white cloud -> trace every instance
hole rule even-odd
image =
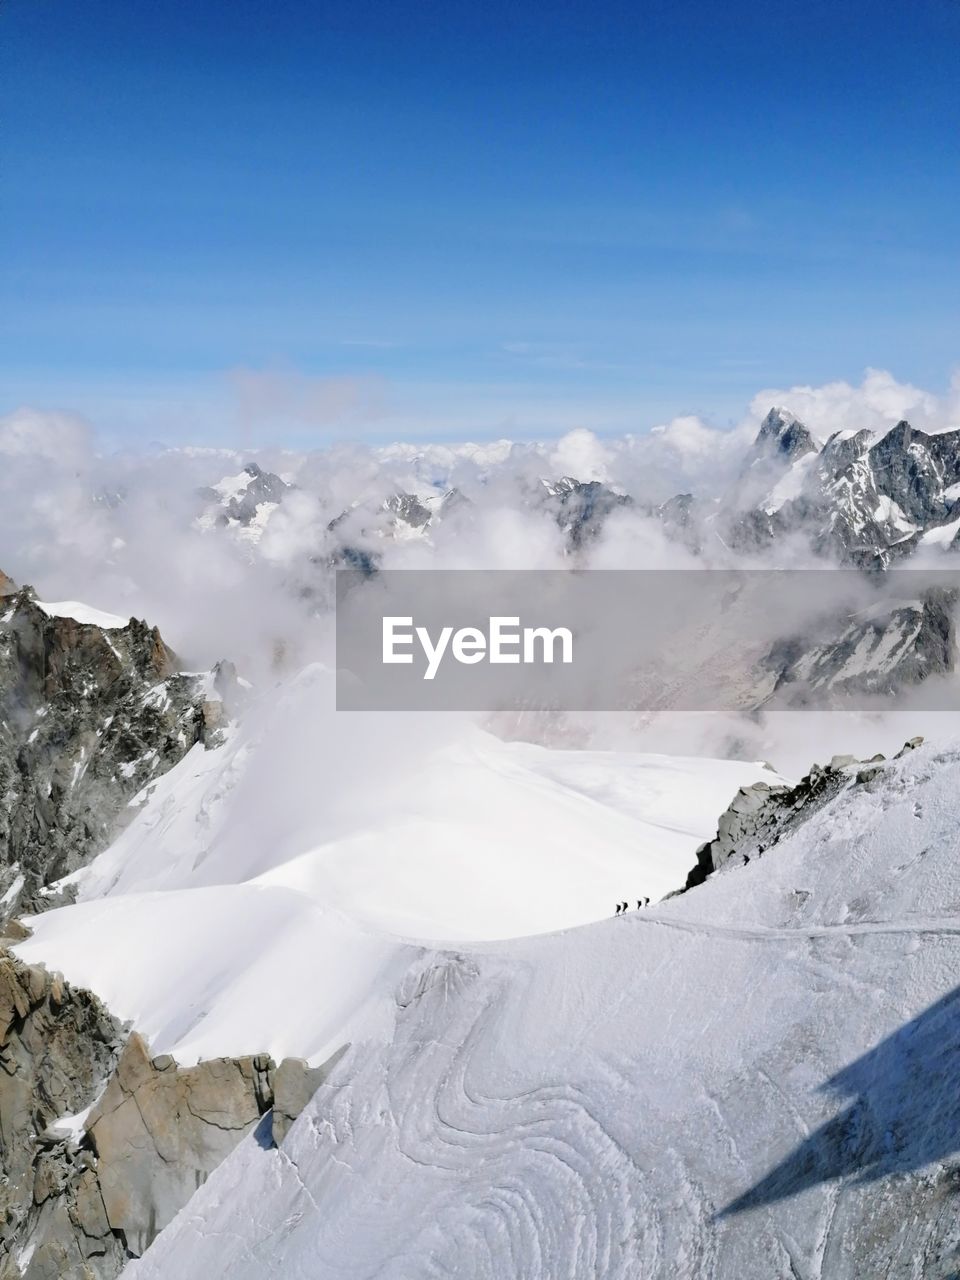
[[[64,413],[39,411],[25,406],[0,419],[0,454],[10,457],[47,459],[62,465],[73,465],[89,456],[92,444],[92,433],[88,425],[78,416]]]
[[[549,464],[555,476],[570,475],[582,481],[607,481],[610,477],[609,469],[612,458],[612,451],[601,442],[593,432],[581,428],[570,432],[561,438],[549,456]]]
[[[606,481],[639,500],[636,507],[615,517],[594,554],[604,566],[673,563],[684,556],[643,513],[643,505],[686,491],[708,499],[727,486],[770,404],[786,405],[822,437],[839,428],[867,426],[882,432],[905,415],[920,428],[940,429],[960,423],[960,380],[939,396],[872,369],[858,386],[844,382],[761,391],[737,426],[724,430],[690,415],[675,418],[647,433],[607,437],[579,427],[548,443],[438,443],[369,448],[358,444],[313,450],[233,451],[189,447],[150,454],[98,453],[90,428],[77,416],[23,409],[0,419],[0,567],[19,581],[30,581],[48,598],[80,599],[110,612],[148,617],[189,660],[208,662],[226,654],[247,662],[252,654],[272,652],[277,637],[307,636],[310,601],[332,543],[327,524],[357,502],[362,506],[355,528],[362,531],[387,495],[400,489],[425,495],[455,484],[469,500],[425,539],[375,544],[389,566],[542,567],[563,564],[563,536],[551,511],[529,501],[540,480],[565,474]],[[272,515],[257,549],[225,535],[202,536],[192,527],[201,503],[197,492],[252,460],[295,481],[298,487]],[[272,421],[271,414],[298,414],[302,421],[364,411],[366,387],[353,382],[248,371],[236,375],[250,416]]]
[[[900,419],[907,419],[915,427],[929,431],[939,431],[958,426],[958,405],[960,390],[955,380],[950,396],[940,397],[911,384],[899,382],[889,371],[868,368],[859,387],[841,380],[816,387],[806,385],[760,391],[752,400],[747,421],[758,425],[772,404],[783,405],[800,418],[815,435],[824,438],[836,430],[860,429],[867,428],[876,432],[889,431]]]

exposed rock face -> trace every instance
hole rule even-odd
[[[329,1060],[311,1069],[304,1059],[285,1058],[278,1066],[272,1077],[273,1102],[271,1116],[271,1128],[273,1140],[277,1146],[281,1146],[291,1125],[349,1047],[345,1044]]]
[[[813,765],[809,773],[795,786],[771,785],[761,781],[740,789],[719,820],[717,835],[697,850],[697,864],[688,875],[685,890],[703,883],[708,876],[721,869],[743,865],[764,852],[797,829],[847,786],[868,784],[882,769],[884,758],[881,754],[864,761],[847,755],[834,757],[827,766]],[[913,738],[905,744],[899,755],[920,745],[922,738]]]
[[[120,627],[106,627],[48,614],[38,605],[33,589],[26,587],[6,599],[0,625],[0,893],[6,893],[2,915],[44,906],[38,890],[83,865],[110,841],[126,803],[147,783],[163,774],[196,743],[215,743],[222,718],[222,699],[236,690],[235,673],[228,663],[202,676],[178,672],[178,660],[155,629],[135,619]]]
[[[545,494],[542,500],[551,511],[565,536],[568,550],[574,553],[598,536],[609,516],[618,509],[633,505],[633,499],[598,481],[582,482],[568,476],[552,483],[542,482]]]
[[[383,509],[404,524],[414,529],[422,528],[431,521],[431,511],[414,495],[403,492],[399,492],[388,497],[383,504]]]
[[[869,431],[834,433],[820,449],[804,426],[782,410],[770,410],[747,462],[746,476],[725,502],[726,539],[738,550],[760,550],[785,537],[804,537],[816,552],[857,567],[882,569],[910,555],[928,536],[960,519],[960,431],[933,435],[918,431],[903,420],[878,441]],[[935,540],[949,546],[953,534]]]
[[[0,951],[0,1213],[0,1280],[114,1280],[130,1257],[139,1256],[242,1137],[262,1123],[262,1141],[279,1143],[338,1057],[315,1069],[298,1059],[285,1059],[278,1068],[268,1055],[206,1061],[181,1069],[168,1054],[151,1058],[146,1042],[135,1033],[126,1038],[123,1029],[94,996]]]
[[[202,525],[233,526],[245,530],[262,528],[270,514],[282,501],[287,492],[293,487],[273,473],[264,471],[255,462],[246,465],[238,476],[226,478],[217,485],[202,490],[200,496],[211,505],[201,521]]]
[[[816,452],[818,447],[812,435],[802,422],[788,411],[780,407],[772,407],[762,423],[752,450],[745,460],[745,466],[748,470],[755,462],[773,457],[785,462],[793,462],[807,454]]]
[[[36,966],[26,966],[7,953],[0,953],[0,1157],[3,1173],[0,1190],[3,1225],[0,1243],[0,1279],[56,1280],[60,1277],[115,1277],[125,1260],[125,1251],[108,1224],[89,1155],[72,1141],[68,1129],[54,1129],[55,1121],[84,1112],[113,1069],[123,1040],[123,1030],[94,996],[74,989]]]
[[[953,672],[956,662],[955,616],[958,602],[956,592],[933,587],[916,600],[889,603],[867,611],[847,622],[834,639],[814,644],[800,640],[782,641],[773,647],[761,665],[777,675],[772,698],[795,706],[811,701],[841,702],[848,695],[892,695],[905,688],[920,685],[929,677]]]
[[[265,1056],[205,1061],[192,1068],[179,1068],[169,1055],[151,1059],[145,1042],[135,1032],[128,1040],[115,1071],[84,1125],[95,1156],[99,1189],[109,1227],[122,1238],[128,1251],[138,1256],[184,1204],[195,1190],[272,1105],[273,1060]]]

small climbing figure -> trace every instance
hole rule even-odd
[[[647,895],[647,897],[644,897],[643,902],[644,907],[648,907],[650,903],[650,899]]]
[[[616,905],[615,913],[618,917],[621,913],[623,904],[619,902]]]

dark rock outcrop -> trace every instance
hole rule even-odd
[[[414,495],[403,492],[399,492],[388,497],[383,504],[383,510],[388,513],[398,521],[412,528],[422,528],[431,522],[431,511]]]
[[[745,459],[744,470],[749,470],[759,461],[766,461],[774,458],[782,462],[792,462],[809,453],[816,452],[818,447],[812,435],[803,423],[787,410],[776,406],[771,408],[762,422],[753,447]]]
[[[178,659],[154,627],[132,618],[123,626],[106,627],[44,612],[27,586],[6,599],[0,626],[0,885],[5,916],[50,904],[39,891],[88,862],[116,834],[125,806],[141,788],[177,763],[195,743],[216,744],[223,721],[223,699],[237,693],[236,675],[229,663],[201,676],[180,672]]]
[[[860,761],[851,755],[836,756],[825,766],[815,765],[795,786],[773,785],[760,781],[740,789],[719,819],[717,835],[697,850],[697,863],[688,875],[684,890],[696,887],[717,871],[746,864],[795,831],[847,786],[868,784],[880,772],[885,762],[882,754]],[[899,754],[916,748],[923,740],[919,737],[908,740]]]
[[[611,514],[620,509],[634,505],[632,498],[598,481],[582,482],[568,476],[551,483],[543,482],[542,504],[550,510],[565,536],[568,551],[576,552],[598,537]]]
[[[797,707],[812,702],[840,705],[850,696],[894,696],[935,676],[943,676],[953,671],[956,664],[956,629],[957,591],[931,587],[914,600],[891,601],[847,619],[829,639],[792,638],[776,643],[761,662],[761,668],[777,676],[771,700]]]
[[[123,1029],[92,994],[75,989],[39,967],[25,965],[8,953],[0,953],[0,1139],[2,1231],[0,1238],[0,1279],[56,1280],[60,1277],[114,1277],[127,1257],[121,1242],[110,1230],[89,1153],[72,1140],[70,1126],[56,1127],[57,1121],[81,1114],[92,1102],[115,1066],[123,1041]]]
[[[234,492],[223,493],[216,487],[204,488],[199,495],[211,505],[209,516],[217,524],[223,526],[237,525],[248,527],[259,517],[261,505],[266,504],[272,507],[280,504],[288,491],[293,487],[276,474],[262,470],[257,463],[251,462],[242,469],[248,480]]]
[[[787,537],[804,539],[815,553],[861,569],[883,569],[910,556],[919,546],[923,535],[960,518],[960,431],[929,435],[901,421],[879,440],[868,431],[833,433],[820,449],[802,423],[780,410],[771,410],[765,419],[737,485],[723,503],[724,540],[739,552],[763,551]]]
[[[139,1256],[238,1142],[256,1128],[263,1143],[280,1142],[344,1049],[315,1069],[298,1059],[285,1059],[278,1067],[267,1054],[208,1060],[182,1068],[168,1055],[154,1056],[137,1033],[129,1035],[94,996],[6,952],[0,952],[0,1242],[0,1280],[114,1280],[131,1257]]]

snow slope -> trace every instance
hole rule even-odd
[[[744,783],[778,777],[761,765],[619,752],[558,751],[499,740],[465,722],[433,717],[333,715],[330,673],[316,666],[261,699],[221,749],[196,749],[137,798],[131,822],[107,852],[73,878],[79,902],[32,918],[33,936],[18,949],[25,960],[43,962],[101,996],[116,1015],[137,1025],[155,1048],[186,1062],[215,1055],[259,1052],[322,1059],[334,1039],[391,996],[406,937],[434,941],[500,938],[553,930],[612,915],[617,900],[659,897],[683,883],[698,845],[715,832],[717,816]],[[310,981],[311,1003],[305,1010],[296,974]]]
[[[270,1280],[417,1280],[435,1277],[542,1280],[735,1277],[739,1280],[940,1276],[955,1275],[960,1233],[956,1196],[960,1146],[960,862],[956,855],[960,747],[918,750],[844,792],[788,839],[758,860],[644,912],[551,936],[416,953],[393,995],[392,1029],[353,1043],[277,1151],[244,1141],[126,1275],[132,1280]]]
[[[182,1066],[215,1057],[267,1052],[277,1061],[289,1055],[322,1061],[359,1027],[367,1034],[389,1015],[389,996],[411,948],[365,931],[302,894],[281,888],[238,885],[122,896],[63,908],[33,919],[33,936],[17,948],[20,956],[66,974],[71,982],[97,992],[113,1013],[142,1032],[155,1053],[173,1053]],[[304,987],[310,991],[310,1007],[304,1007]]]
[[[128,626],[129,620],[76,601],[44,602],[38,600],[35,605],[49,617],[70,618],[82,624],[94,626],[107,630],[122,629]]]

